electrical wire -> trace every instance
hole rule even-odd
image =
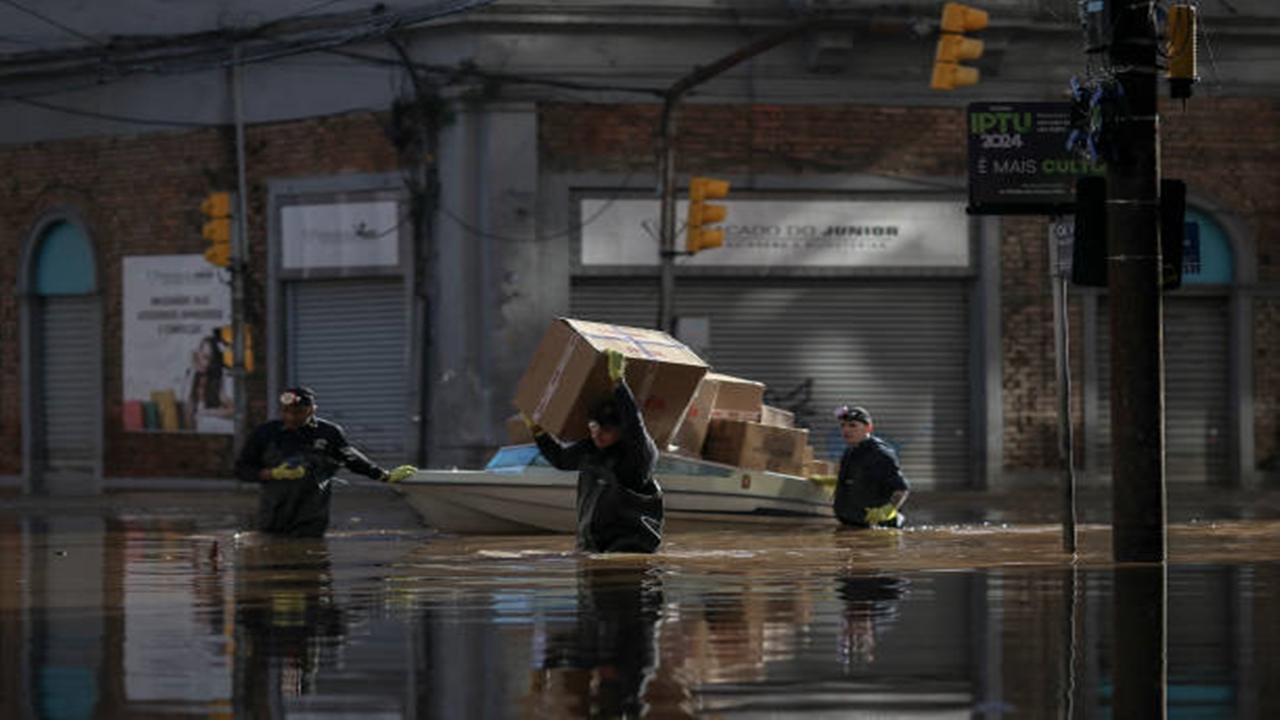
[[[324,0],[311,6],[295,12],[284,15],[261,24],[259,28],[266,28],[285,23],[298,18],[308,15],[321,9],[342,2],[348,2],[351,0]]]
[[[355,22],[346,21],[342,26],[315,29],[286,38],[269,32],[281,19],[249,28],[170,36],[158,42],[150,41],[142,50],[156,54],[141,61],[119,57],[124,52],[119,47],[105,48],[112,54],[104,55],[102,47],[95,47],[92,54],[85,58],[86,48],[72,48],[38,57],[25,54],[5,63],[0,57],[0,67],[57,63],[82,57],[82,62],[72,67],[60,67],[52,72],[62,75],[89,72],[101,73],[105,67],[121,74],[140,71],[160,72],[173,71],[166,63],[202,56],[217,56],[218,60],[177,68],[180,73],[227,67],[234,63],[230,56],[231,47],[238,45],[242,48],[255,42],[268,46],[244,54],[238,63],[245,65],[318,50],[385,34],[394,30],[411,27],[492,4],[495,0],[455,0],[398,12],[361,17]],[[159,54],[166,49],[175,50],[170,55]],[[16,4],[15,0],[0,0],[4,3]]]
[[[578,223],[569,225],[561,230],[537,235],[535,239],[541,241],[558,239],[576,235],[600,218],[613,204],[627,196],[633,188],[628,187],[631,179],[637,172],[633,167],[622,180],[623,188],[613,195],[606,197],[600,208],[589,217]],[[436,206],[441,214],[463,230],[477,238],[515,242],[528,241],[527,237],[508,236],[489,232],[474,226],[442,204]],[[637,187],[633,189],[649,189]]]
[[[14,0],[0,0],[0,2],[30,15],[51,26],[76,37],[87,41],[95,45],[103,45],[102,41],[64,24],[47,16],[30,9]]]
[[[615,85],[595,84],[552,79],[543,77],[483,70],[473,65],[462,64],[450,66],[437,65],[414,62],[414,69],[445,77],[447,84],[454,84],[458,78],[479,79],[483,80],[542,86],[558,89],[591,92],[613,92],[642,94],[657,97],[665,96],[665,89]],[[327,50],[329,53],[378,65],[400,67],[404,64],[397,59],[346,50]]]
[[[214,123],[168,119],[143,118],[134,116],[128,116],[78,109],[54,104],[28,97],[4,97],[1,99],[49,111],[101,120],[148,126],[183,127],[196,127],[200,128],[217,127],[227,123]]]

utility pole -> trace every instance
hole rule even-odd
[[[682,99],[689,90],[745,61],[778,45],[804,32],[816,21],[809,19],[788,27],[748,45],[706,66],[697,68],[671,85],[664,94],[664,101],[656,144],[656,152],[658,159],[658,194],[660,198],[660,288],[658,329],[674,333],[673,316],[675,277],[675,257],[680,254],[675,244],[675,216],[676,170],[674,141],[676,134],[675,114]]]
[[[1167,601],[1164,463],[1164,391],[1159,137],[1158,133],[1157,36],[1154,0],[1108,0],[1111,34],[1110,63],[1121,97],[1111,133],[1112,151],[1107,164],[1107,220],[1111,345],[1112,494],[1113,502],[1113,625],[1116,629],[1112,712],[1115,717],[1167,718]]]
[[[233,361],[233,456],[237,458],[247,439],[248,427],[248,402],[246,356],[247,335],[246,288],[249,263],[247,253],[248,242],[246,161],[243,104],[239,46],[234,46],[231,73],[236,154],[238,207],[234,213],[237,231],[232,234],[231,289],[232,293]]]
[[[1107,163],[1109,261],[1108,265],[1112,353],[1111,396],[1112,442],[1113,558],[1118,562],[1164,562],[1166,555],[1164,462],[1165,458],[1162,275],[1160,251],[1160,177],[1157,84],[1157,37],[1153,0],[1113,0],[1110,61],[1124,101],[1113,128],[1113,156]]]

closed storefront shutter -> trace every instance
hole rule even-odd
[[[876,433],[898,448],[904,471],[912,482],[941,487],[966,485],[970,476],[970,409],[968,302],[963,282],[804,278],[759,280],[698,278],[679,280],[675,298],[675,316],[708,318],[711,342],[705,358],[716,371],[764,382],[770,390],[766,401],[797,413],[797,424],[809,427],[817,457],[837,460],[844,447],[833,416],[835,406],[845,403],[863,404],[874,416]],[[570,306],[573,317],[653,328],[658,312],[657,279],[591,279],[575,280]]]
[[[38,366],[44,465],[47,470],[80,473],[92,473],[100,455],[100,444],[97,414],[101,406],[102,363],[96,297],[83,295],[52,295],[41,298],[38,325],[39,339]]]
[[[403,284],[398,280],[316,280],[287,283],[287,384],[309,386],[317,391],[320,416],[342,426],[350,442],[383,466],[406,461],[412,453],[407,394],[408,330]]]
[[[1229,323],[1227,299],[1220,298],[1166,297],[1164,302],[1166,478],[1172,482],[1218,483],[1230,481],[1229,446],[1229,380],[1228,375]],[[1098,391],[1099,425],[1095,440],[1100,474],[1108,477],[1111,471],[1110,358],[1110,330],[1108,310],[1104,300],[1099,303],[1099,378]]]

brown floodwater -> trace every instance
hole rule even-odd
[[[56,500],[0,495],[0,718],[232,718],[900,717],[917,718],[1275,717],[1280,708],[1267,689],[1280,668],[1280,504],[1273,493],[1170,492],[1167,564],[1118,566],[1112,562],[1105,495],[1082,494],[1077,553],[1065,554],[1054,492],[916,494],[908,530],[850,532],[815,526],[790,531],[671,534],[656,556],[579,555],[568,536],[460,537],[425,528],[392,491],[359,483],[339,489],[331,534],[318,541],[268,539],[250,532],[253,492],[131,493]]]

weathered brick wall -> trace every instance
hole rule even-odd
[[[1054,314],[1049,265],[1047,222],[1039,217],[1009,217],[1003,221],[1001,286],[1003,357],[1004,452],[1006,469],[1021,470],[1058,467],[1058,414],[1054,354]]]
[[[1192,98],[1185,107],[1171,103],[1162,108],[1162,159],[1165,176],[1187,179],[1190,193],[1207,197],[1236,218],[1256,250],[1255,258],[1236,258],[1236,270],[1255,262],[1258,283],[1264,287],[1280,283],[1280,100]],[[1280,365],[1275,359],[1280,348],[1280,316],[1275,299],[1264,297],[1255,302],[1254,325],[1254,390],[1255,454],[1259,464],[1268,464],[1271,469],[1280,469],[1280,425],[1276,419],[1280,409]]]
[[[14,260],[0,265],[0,285],[9,289],[0,304],[0,474],[21,473],[21,391],[18,375],[21,349],[18,343],[19,303],[15,295],[18,256],[35,220],[51,208],[71,207],[82,216],[99,255],[105,317],[104,335],[105,461],[108,476],[195,476],[228,475],[232,462],[228,437],[124,432],[120,421],[122,400],[121,341],[122,258],[129,255],[202,253],[200,202],[211,189],[235,189],[234,147],[230,130],[223,128],[0,147],[0,166],[10,170],[0,182],[0,251]],[[256,336],[255,349],[264,358],[269,351],[263,334],[266,245],[266,183],[267,179],[394,171],[397,167],[396,150],[385,138],[382,119],[367,113],[250,127],[246,131],[251,276],[248,313]],[[250,378],[251,421],[266,417],[264,373],[259,372]]]
[[[685,105],[678,114],[678,170],[728,174],[747,173],[855,172],[896,176],[956,176],[965,173],[964,116],[959,109],[916,108],[912,109],[845,106],[833,107]],[[539,109],[540,162],[545,170],[560,171],[652,170],[655,162],[654,139],[660,112],[654,105],[608,105],[546,104]]]
[[[1260,467],[1275,477],[1280,477],[1280,371],[1277,367],[1280,363],[1280,297],[1270,297],[1257,300],[1254,306],[1254,354],[1253,359],[1255,370],[1254,403],[1256,423],[1255,432],[1255,451]]]

